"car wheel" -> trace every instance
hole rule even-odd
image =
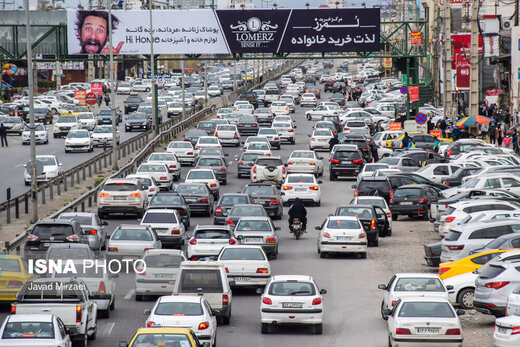
[[[227,185],[227,179],[222,182],[223,185]]]
[[[55,138],[59,137],[55,134],[53,134],[53,137]]]
[[[241,173],[237,173],[237,178],[241,178],[242,176],[242,174]]]
[[[96,340],[97,336],[97,327],[96,325],[94,333],[92,333],[92,334],[88,336],[88,340],[92,341]]]
[[[388,320],[388,316],[384,314],[383,309],[384,311],[384,301],[382,301],[381,304],[381,315],[384,320]]]
[[[398,219],[398,214],[392,213],[392,219],[393,221],[397,221]]]
[[[223,325],[228,325],[230,324],[230,320],[231,316],[224,316],[222,319]]]
[[[86,334],[82,334],[78,339],[73,341],[73,346],[78,347],[87,347],[88,341],[88,335]]]
[[[261,323],[261,332],[262,334],[266,334],[270,332],[270,324],[266,323]]]
[[[378,239],[376,240],[371,242],[371,245],[374,247],[378,247],[379,245],[379,241]]]
[[[390,229],[388,228],[386,232],[386,236],[389,237],[392,235],[392,229]]]
[[[330,176],[330,181],[334,181],[338,178],[333,174],[331,173]]]
[[[326,258],[327,257],[327,253],[325,252],[320,252],[320,258]]]
[[[31,184],[31,182],[24,181],[25,185],[26,186],[30,186]]]
[[[319,202],[315,202],[315,206],[318,207],[322,206],[321,205],[321,201],[317,201]]]
[[[367,255],[366,251],[365,253],[360,253],[360,258],[362,259],[366,259]]]
[[[466,288],[459,292],[457,296],[457,301],[463,310],[464,309],[473,309],[474,292],[474,288]]]
[[[135,294],[135,300],[138,301],[143,301],[143,295],[139,294]]]
[[[109,318],[110,316],[110,309],[106,309],[108,310],[99,310],[98,313],[99,318]]]
[[[316,326],[315,324],[313,328],[314,330],[314,334],[321,335],[323,330],[323,325],[321,324],[316,324]]]
[[[312,121],[312,116],[309,114],[307,114],[306,117],[306,119],[310,121],[311,119]]]

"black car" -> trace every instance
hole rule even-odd
[[[135,112],[128,115],[126,120],[125,123],[125,132],[129,132],[135,130],[150,130],[152,126],[152,121],[145,113]]]
[[[39,108],[34,108],[34,118],[35,122],[41,122],[44,124],[52,124],[53,119],[53,115],[51,113],[47,108],[43,107],[37,107]]]
[[[442,242],[440,241],[439,241],[427,244],[424,245],[425,258],[424,256],[426,262],[428,266],[433,267],[438,267],[440,263],[440,258],[442,251]]]
[[[237,127],[240,135],[252,135],[256,136],[258,133],[259,129],[259,125],[256,119],[256,118],[249,116],[242,116],[239,120]]]
[[[226,221],[229,212],[234,205],[241,204],[253,204],[254,202],[249,194],[239,193],[226,193],[221,196],[216,205],[214,213],[214,224],[219,225],[224,225]]]
[[[331,102],[335,102],[339,104],[337,105],[344,106],[345,104],[345,97],[343,94],[339,93],[335,93],[331,95],[330,100]]]
[[[228,213],[225,223],[230,226],[234,229],[241,217],[269,217],[262,205],[256,204],[237,204],[239,205],[234,205]]]
[[[313,84],[311,85],[307,84],[305,87],[305,92],[308,93],[313,93],[316,97],[317,99],[321,99],[321,92],[319,87]]]
[[[353,188],[356,188],[355,196],[379,196],[384,197],[388,204],[393,194],[393,189],[391,185],[390,180],[385,176],[363,176],[357,185],[353,185]]]
[[[365,136],[358,134],[354,134],[351,133],[347,134],[343,137],[342,138],[340,142],[342,144],[349,144],[356,145],[361,153],[363,157],[363,159],[367,162],[371,162],[372,160],[372,153],[370,149],[370,145],[368,140],[367,140]]]
[[[398,150],[394,151],[391,156],[406,157],[414,159],[417,162],[421,164],[428,160],[428,164],[435,163],[445,163],[449,161],[446,158],[436,153],[419,149],[409,149],[405,150]]]
[[[354,204],[356,205],[350,205],[338,206],[334,214],[336,216],[349,216],[358,218],[362,225],[367,235],[368,243],[369,246],[378,246],[379,237],[386,237],[389,230],[389,223],[384,210],[377,206],[363,205]]]
[[[482,169],[483,168],[477,167],[461,167],[456,171],[449,177],[442,180],[443,184],[449,187],[454,187],[459,186],[462,184],[462,180],[464,177],[473,175]]]
[[[332,181],[336,180],[340,176],[346,176],[355,177],[361,172],[365,162],[362,155],[360,151],[355,149],[341,149],[336,151],[331,159],[330,164],[330,180]]]
[[[336,130],[337,133],[341,133],[343,130],[339,116],[335,115],[324,115],[321,120],[324,121],[329,121],[335,124]]]
[[[197,128],[198,129],[204,130],[206,131],[208,136],[213,136],[214,132],[215,134],[216,125],[214,122],[210,121],[202,121],[198,123]]]
[[[332,85],[331,92],[336,93],[340,91],[341,90],[346,90],[346,86],[345,82],[341,82],[339,81],[337,82],[336,82]]]
[[[198,159],[195,165],[195,169],[212,169],[216,177],[223,185],[227,185],[227,165],[222,157],[214,156],[202,156],[198,158]]]
[[[205,130],[199,129],[189,129],[184,136],[184,139],[190,141],[194,147],[197,144],[199,137],[203,136],[207,136],[207,132]]]
[[[450,188],[447,186],[430,180],[422,176],[415,173],[397,173],[395,174],[386,175],[388,176],[394,192],[398,187],[405,185],[416,184],[426,184],[436,188],[439,190],[444,190]]]
[[[149,209],[172,209],[177,211],[182,221],[187,229],[190,225],[190,217],[191,211],[189,206],[182,195],[178,193],[160,192],[152,197],[147,207]]]
[[[127,99],[124,102],[124,108],[125,114],[136,111],[141,103],[145,101],[138,95],[129,95]]]
[[[88,235],[83,232],[79,222],[74,219],[69,220],[57,219],[41,219],[30,229],[26,231],[28,235],[25,245],[25,256],[28,258],[43,258],[45,253],[51,244],[56,243],[84,243],[88,245],[89,242]]]
[[[431,202],[437,202],[441,197],[439,191],[429,185],[417,184],[413,184],[411,185],[405,185],[396,189],[390,201],[390,208],[393,220],[397,220],[399,215],[408,215],[409,217],[420,216],[429,221],[431,212],[430,208]]]
[[[97,124],[112,124],[112,112],[110,108],[109,107],[105,107],[98,113],[97,118]],[[116,125],[117,125],[122,122],[122,113],[119,107],[118,106],[115,110],[116,118]]]
[[[181,183],[176,186],[174,192],[175,192],[183,196],[192,213],[197,212],[202,213],[209,217],[213,211],[214,198],[213,194],[209,189],[207,185],[203,183]]]
[[[331,78],[331,79],[325,81],[324,84],[324,92],[328,92],[328,91],[332,92],[333,90],[333,85],[337,82]]]
[[[262,205],[267,213],[271,218],[281,219],[283,215],[283,204],[281,196],[279,189],[274,185],[256,183],[252,183],[245,186],[242,193],[247,194],[251,196],[255,204]]]
[[[237,177],[240,178],[243,176],[250,177],[250,171],[258,157],[263,157],[264,155],[260,153],[249,152],[246,152],[242,153],[238,161],[237,173]]]

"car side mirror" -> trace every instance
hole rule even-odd
[[[392,310],[387,308],[383,309],[383,312],[385,316],[390,316],[392,314]]]
[[[293,128],[296,129],[297,127],[295,124]]]
[[[244,239],[243,235],[238,235],[236,238],[239,240],[243,240]]]
[[[456,312],[458,316],[460,316],[465,315],[465,311],[461,309],[458,309]]]
[[[324,295],[327,294],[327,290],[325,289],[321,289],[320,292],[320,294]]]
[[[57,164],[60,166],[63,166],[63,164],[61,163]]]
[[[227,157],[229,156],[229,153],[225,153],[224,156]]]
[[[102,223],[100,223],[104,226],[106,226],[110,224],[106,221],[102,221]]]
[[[106,234],[105,238],[108,239],[110,239],[110,235],[108,234]]]
[[[256,293],[260,295],[263,294],[263,289],[261,288],[257,288],[256,291]]]
[[[145,309],[143,314],[146,315],[150,315],[151,313],[151,309]]]
[[[353,184],[351,187],[354,189],[357,189],[357,184]]]
[[[387,290],[387,286],[384,284],[379,284],[378,287],[378,289],[385,290]]]
[[[322,227],[320,226],[315,226],[315,230],[322,230]]]
[[[275,227],[276,232],[277,231],[281,230],[281,227]]]
[[[324,157],[318,156],[317,159],[322,160],[323,158]]]
[[[324,182],[320,180],[317,181],[318,184],[322,184]]]
[[[286,163],[285,162],[284,167],[288,167],[288,164]]]
[[[454,288],[454,286],[452,285],[447,285],[446,288],[448,290],[453,290]]]
[[[77,332],[77,328],[75,327],[66,327],[66,329],[65,329],[67,334],[69,335],[74,334]],[[121,344],[120,345],[121,347]]]
[[[126,341],[120,341],[119,343],[119,347],[128,347],[128,342]]]

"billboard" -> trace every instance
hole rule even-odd
[[[380,50],[380,10],[373,9],[309,9],[244,10],[153,10],[154,54],[220,54],[243,53],[286,53],[309,52],[370,52]],[[109,54],[108,36],[108,11],[100,10],[67,11],[67,25],[68,51],[69,55]],[[112,41],[114,54],[137,55],[150,54],[150,41],[149,10],[124,11],[114,10],[112,14]]]

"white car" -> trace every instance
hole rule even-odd
[[[317,106],[312,110],[305,112],[305,116],[307,120],[317,119],[320,120],[325,116],[331,116],[338,115],[341,113],[342,109],[340,109],[340,107],[336,105],[331,105],[321,104]]]
[[[309,173],[314,174],[317,176],[322,176],[324,171],[323,158],[315,152],[311,150],[294,150],[290,155],[287,162],[287,169],[288,173]]]
[[[321,204],[321,191],[319,186],[322,182],[316,180],[316,177],[312,174],[296,174],[288,174],[282,186],[282,200],[284,204],[292,203],[296,198],[300,198],[304,202],[311,202],[318,206]]]
[[[194,230],[190,238],[186,248],[186,255],[189,260],[196,260],[208,257],[217,257],[223,247],[230,245],[236,245],[238,242],[234,236],[232,228],[227,225],[197,225]]]
[[[262,153],[263,156],[272,156],[272,151],[268,141],[264,142],[252,142],[247,145],[244,150],[245,152],[249,152]],[[267,140],[264,138],[263,138],[263,139]]]
[[[29,346],[68,347],[72,347],[71,339],[63,322],[59,317],[51,314],[13,314],[6,317],[0,329],[0,346],[14,347]]]
[[[332,131],[329,129],[323,128],[319,128],[321,129],[315,129],[310,137],[309,149],[311,150],[315,150],[319,149],[328,151],[330,147],[329,143],[334,136]]]
[[[212,346],[216,346],[217,330],[217,321],[208,302],[203,297],[199,296],[175,295],[177,296],[167,295],[159,298],[152,309],[145,310],[145,314],[149,315],[146,321],[146,327],[180,327],[184,328],[189,327],[193,333],[197,336],[200,343],[208,343]]]
[[[221,144],[229,144],[233,145],[237,147],[240,145],[240,139],[238,129],[236,125],[232,124],[218,124],[215,129],[215,135],[218,139]]]
[[[510,173],[500,173],[502,174],[492,173],[494,174],[482,176],[475,177],[464,184],[458,187],[451,188],[446,190],[442,191],[443,196],[447,198],[457,194],[466,189],[480,189],[487,188],[500,189],[502,188],[516,194],[520,194],[520,178]]]
[[[252,116],[254,113],[254,106],[248,103],[247,101],[247,104],[237,104],[234,108],[234,112],[243,116]]]
[[[195,150],[193,146],[190,141],[171,141],[168,145],[166,149],[167,152],[175,154],[178,160],[182,164],[186,164],[193,165],[197,159],[197,155]]]
[[[41,143],[46,144],[49,142],[48,137],[48,132],[46,128],[43,124],[39,123],[41,124],[35,124],[35,143]],[[31,132],[29,126],[26,125],[22,133],[22,144],[25,145],[31,144],[30,143]]]
[[[113,146],[113,138],[112,125],[97,125],[91,134],[93,142],[94,147],[104,146],[102,145]],[[120,135],[119,130],[116,130],[116,140],[118,145],[120,142]]]
[[[320,231],[317,243],[317,248],[320,258],[326,258],[327,255],[331,253],[359,253],[362,260],[366,258],[368,245],[367,236],[362,225],[356,217],[338,216],[329,216],[321,226],[317,226],[316,229]]]
[[[295,144],[295,131],[291,123],[289,122],[274,122],[274,120],[270,128],[273,128],[277,130],[280,136],[280,139],[284,141],[288,142],[292,144]]]
[[[279,123],[280,122],[289,122],[293,128],[297,128],[296,127],[295,123],[293,119],[290,115],[277,115],[273,120],[273,122]]]
[[[193,169],[188,172],[185,179],[185,183],[202,183],[206,184],[214,196],[217,197],[219,196],[219,192],[220,184],[214,173],[212,169]]]
[[[75,130],[79,129],[79,125],[77,117],[73,115],[61,115],[54,124],[53,131],[53,137],[55,138],[67,135],[71,130]]]
[[[448,178],[453,175],[453,173],[461,167],[459,165],[442,163],[433,163],[425,166],[414,172],[415,173],[429,179],[434,182],[438,183],[442,183],[442,180]]]
[[[258,136],[266,137],[269,141],[270,144],[272,148],[275,148],[279,150],[281,146],[280,136],[277,130],[273,128],[260,128],[258,132]]]
[[[383,319],[387,319],[388,315],[385,313],[385,309],[392,310],[398,301],[409,297],[426,296],[430,298],[436,297],[448,300],[448,292],[441,279],[437,274],[421,273],[399,273],[394,275],[386,285],[382,284],[378,285],[379,289],[384,290],[383,300],[381,306],[381,312]]]
[[[301,98],[300,102],[300,106],[302,107],[308,105],[314,106],[314,108],[317,104],[317,100],[316,96],[312,93],[304,93]]]
[[[217,119],[224,119],[224,115],[228,114],[232,114],[233,112],[233,108],[222,108],[218,109],[216,116]]]
[[[168,167],[164,164],[160,163],[148,163],[148,162],[140,165],[137,170],[135,174],[146,174],[152,176],[155,180],[161,189],[169,190],[172,188],[173,180],[174,175],[170,172]]]
[[[280,115],[288,115],[290,114],[290,110],[288,104],[284,101],[274,101],[271,103],[270,110],[275,116]]]
[[[280,96],[279,101],[283,101],[286,102],[286,103],[289,108],[290,113],[294,113],[295,112],[295,108],[294,97],[291,95],[286,94]]]
[[[148,158],[146,162],[149,163],[155,163],[164,164],[169,168],[169,172],[173,174],[173,179],[176,181],[180,179],[181,173],[181,166],[175,154],[167,152],[153,152]]]
[[[141,185],[145,188],[147,189],[148,202],[150,202],[153,197],[160,191],[160,188],[156,181],[151,175],[147,174],[130,174],[132,175],[128,175],[124,178],[129,179],[134,179],[138,180]]]
[[[68,134],[65,140],[65,153],[80,151],[92,152],[94,147],[93,141],[89,131],[85,130],[71,130]]]
[[[323,324],[323,295],[328,292],[324,289],[320,289],[311,276],[299,275],[281,275],[277,276],[273,276],[262,293],[260,306],[261,318],[261,333],[269,333],[273,324],[294,324],[309,325],[313,326],[314,334],[322,334]]]
[[[512,347],[520,345],[520,317],[518,312],[514,314],[499,318],[496,318],[494,332],[493,337],[494,347]]]
[[[117,94],[122,94],[120,95],[126,94],[130,94],[132,90],[132,85],[128,82],[121,82],[117,87]]]
[[[43,166],[43,174],[38,176],[37,177],[37,182],[46,182],[53,178],[57,177],[63,172],[62,163],[58,161],[57,157],[53,155],[36,155],[36,161],[40,162]],[[30,163],[24,165],[24,181],[27,186],[31,184],[31,170]]]
[[[463,343],[463,339],[461,325],[458,316],[465,313],[461,310],[455,310],[446,298],[434,297],[429,296],[425,297],[409,297],[401,299],[388,317],[388,338],[390,347],[398,346],[437,345],[462,347]]]
[[[374,176],[374,174],[377,170],[388,169],[391,167],[388,164],[382,163],[381,164],[377,163],[366,163],[360,173],[358,174],[357,179],[358,183],[363,177]]]
[[[79,128],[81,129],[85,129],[91,131],[95,128],[97,124],[97,120],[94,116],[92,112],[81,112],[77,114],[77,118],[79,123]]]
[[[207,89],[208,96],[212,97],[216,97],[221,96],[221,91],[219,87],[215,85],[211,85],[213,86],[209,86]]]
[[[244,141],[243,148],[245,150],[247,150],[248,146],[252,143],[259,143],[270,144],[269,140],[267,137],[261,136],[250,136]]]
[[[159,239],[163,245],[167,245],[173,247],[181,248],[183,244],[183,238],[185,234],[185,227],[177,211],[172,209],[148,209],[140,221],[140,224],[144,226],[148,226],[154,230],[159,238]]]
[[[452,305],[458,304],[461,308],[466,309],[472,309],[473,305],[475,286],[475,281],[479,275],[472,272],[465,273],[450,277],[444,280],[443,281],[448,290],[448,294],[449,300]]]
[[[153,89],[152,88],[151,80],[144,80],[142,81],[137,81],[132,85],[132,89],[131,91],[132,93],[137,92],[149,92]]]
[[[218,137],[214,136],[200,136],[195,146],[195,150],[199,150],[203,148],[222,148],[222,145],[219,140]]]
[[[261,246],[249,245],[235,245],[233,246],[225,246],[219,254],[217,261],[225,266],[228,279],[233,286],[265,286],[271,277],[271,269],[269,261]]]

